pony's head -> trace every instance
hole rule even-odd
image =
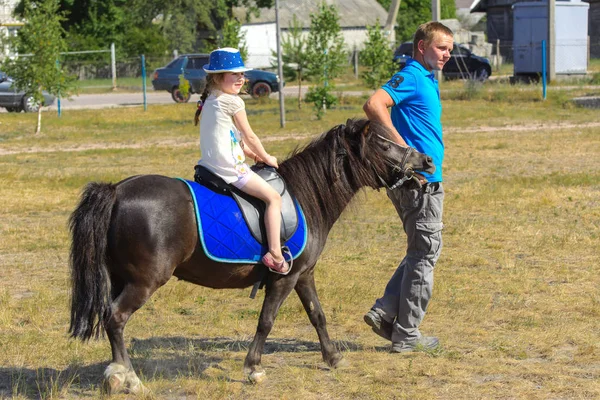
[[[340,125],[334,129],[339,130],[336,136],[340,142],[336,144],[339,149],[336,153],[337,162],[333,163],[334,168],[338,168],[345,155],[347,163],[341,163],[348,168],[352,166],[352,171],[347,171],[352,175],[361,180],[363,184],[377,189],[383,187],[392,189],[413,178],[415,171],[424,171],[432,174],[435,170],[431,157],[421,153],[410,147],[403,147],[394,142],[392,137],[393,133],[381,123],[364,120],[355,120],[349,119],[345,125]]]
[[[302,148],[297,148],[288,159],[282,162],[278,171],[285,179],[291,191],[300,201],[308,216],[317,216],[334,223],[357,191],[365,187],[378,189],[384,187],[392,188],[402,183],[416,171],[433,172],[434,168],[431,158],[412,149],[401,147],[392,141],[392,132],[382,124],[361,119],[348,121],[331,129]]]

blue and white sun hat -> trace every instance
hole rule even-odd
[[[215,50],[210,53],[209,63],[203,66],[204,71],[208,73],[237,72],[244,72],[252,69],[245,67],[240,53],[238,49],[228,47],[226,48],[222,48]]]

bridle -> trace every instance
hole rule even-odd
[[[402,148],[405,152],[402,160],[399,165],[394,164],[385,158],[385,163],[392,168],[392,180],[389,184],[380,176],[375,167],[371,163],[371,166],[375,174],[384,187],[385,187],[389,190],[393,190],[410,180],[414,180],[420,188],[421,184],[415,173],[413,167],[409,164],[407,167],[407,162],[411,154],[416,150],[411,147],[404,147],[393,141],[378,134],[377,136],[381,139],[394,145]]]

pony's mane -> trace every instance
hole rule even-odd
[[[383,162],[375,148],[369,145],[371,136],[379,134],[385,136],[390,136],[382,125],[371,123],[365,119],[347,121],[346,125],[338,125],[301,148],[296,148],[288,158],[280,164],[278,171],[286,181],[290,190],[297,198],[305,210],[306,218],[323,216],[326,220],[333,224],[341,214],[358,190],[366,186],[375,188],[380,187],[373,173],[372,167],[383,170]]]

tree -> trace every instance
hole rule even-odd
[[[393,53],[388,38],[383,32],[378,19],[374,26],[367,26],[367,40],[363,49],[360,53],[360,63],[368,69],[362,74],[362,78],[366,85],[372,89],[376,89],[383,83],[390,78],[395,71],[396,66],[393,60]]]
[[[208,51],[214,49],[220,43],[220,32],[228,20],[233,18],[233,7],[244,7],[249,14],[257,14],[261,7],[271,8],[275,0],[174,0],[168,1],[158,0],[60,0],[60,12],[66,12],[66,18],[61,22],[67,33],[67,44],[70,51],[85,50],[106,50],[111,42],[115,43],[118,58],[127,57],[137,57],[141,54],[159,56],[170,54],[172,50],[177,50],[181,53],[187,52]],[[25,2],[41,3],[46,0],[21,0],[15,11],[16,15],[23,16]],[[93,54],[79,55],[80,59],[92,60],[101,59],[103,55]]]
[[[222,38],[219,43],[220,47],[230,47],[239,49],[242,59],[246,62],[248,55],[248,49],[245,40],[245,33],[241,31],[241,24],[238,20],[234,18],[230,18],[225,21],[222,28],[221,33]]]
[[[218,33],[224,21],[228,18],[229,0],[172,0],[167,2],[160,0],[60,0],[60,11],[68,12],[62,26],[68,33],[68,45],[70,50],[84,50],[107,49],[110,43],[114,41],[118,57],[136,57],[142,54],[164,55],[175,49],[181,52],[190,52],[215,48],[218,41]],[[22,0],[15,13],[22,16],[24,8],[23,4],[27,1],[41,3],[45,0]],[[103,56],[93,55],[85,55],[89,60]]]
[[[432,17],[431,6],[431,0],[402,0],[400,5],[396,22],[396,39],[399,43],[405,41],[411,40],[416,30],[420,24],[430,21]],[[456,6],[454,0],[441,0],[441,19],[447,19],[456,18]],[[377,0],[387,11],[391,3],[391,0]]]
[[[324,110],[337,102],[337,98],[331,94],[333,87],[333,79],[340,75],[347,61],[347,55],[344,49],[344,42],[341,32],[337,10],[333,5],[329,6],[323,2],[319,7],[318,14],[310,14],[311,22],[307,43],[306,55],[308,71],[308,75],[317,82],[316,86],[310,89],[306,96],[307,100],[313,102],[319,119],[321,118]]]
[[[308,62],[306,55],[306,40],[304,39],[302,27],[294,13],[288,35],[281,42],[282,59],[283,67],[283,72],[286,80],[296,80],[298,83],[298,108],[301,109],[302,102],[301,98],[303,74],[307,68]],[[276,52],[272,52],[273,58],[277,58]]]
[[[14,53],[20,55],[15,58],[8,58],[3,62],[2,69],[14,79],[14,84],[18,90],[23,90],[32,96],[37,103],[43,104],[43,90],[55,96],[63,96],[71,91],[73,78],[69,76],[60,68],[59,61],[60,53],[66,51],[65,32],[61,25],[65,18],[63,13],[59,12],[59,0],[47,0],[40,3],[34,3],[26,2],[23,13],[25,24],[19,31],[17,36],[11,39],[9,43]],[[41,108],[39,106],[36,133],[41,131]]]

